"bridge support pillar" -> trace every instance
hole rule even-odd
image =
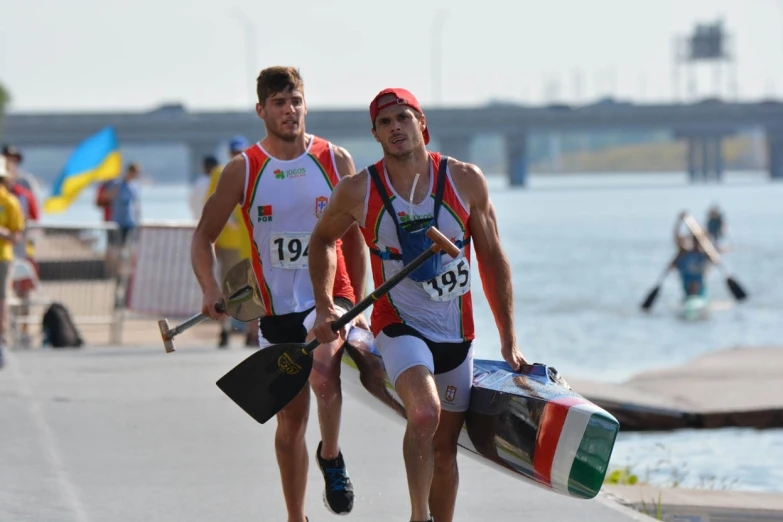
[[[444,155],[464,162],[470,162],[470,148],[473,136],[465,135],[463,136],[453,136],[439,137],[439,152]]]
[[[767,137],[768,171],[771,179],[783,179],[783,133],[771,133],[767,130]]]
[[[699,181],[704,182],[712,178],[716,181],[721,181],[723,176],[724,168],[722,144],[723,140],[723,136],[719,134],[700,134],[687,136],[687,166],[689,178],[692,183]]]
[[[715,136],[713,139],[713,164],[715,181],[720,182],[723,178],[724,167],[723,158],[723,136]]]
[[[214,155],[216,146],[215,142],[203,141],[199,141],[197,142],[191,142],[187,143],[189,151],[189,169],[187,181],[190,183],[194,181],[203,171],[203,160],[206,155]],[[220,157],[216,159],[220,162]]]
[[[710,171],[710,156],[709,152],[710,148],[710,140],[706,137],[702,137],[700,141],[701,151],[701,177],[702,181],[706,181],[709,177]]]
[[[698,140],[692,137],[688,139],[687,155],[688,159],[688,172],[689,178],[691,182],[695,182],[698,176],[697,168],[698,162],[697,146]]]
[[[508,134],[505,136],[506,144],[506,166],[508,174],[509,184],[512,186],[525,186],[527,181],[527,138],[526,134]]]

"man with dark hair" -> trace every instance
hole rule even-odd
[[[471,293],[470,244],[474,246],[482,283],[500,335],[501,355],[515,372],[526,362],[516,343],[513,319],[513,292],[510,265],[500,243],[494,209],[482,171],[476,166],[426,150],[430,136],[427,121],[415,97],[408,90],[392,88],[381,91],[370,103],[372,134],[383,150],[383,159],[356,175],[341,181],[310,239],[310,273],[316,300],[315,336],[321,343],[334,342],[336,335],[329,324],[338,318],[329,290],[334,274],[334,246],[337,239],[358,223],[373,257],[372,270],[376,288],[432,245],[424,232],[434,225],[463,251],[455,258],[445,254],[433,256],[374,304],[371,318],[373,334],[387,373],[406,410],[407,427],[402,444],[410,496],[412,521],[452,522],[458,488],[457,444],[470,400],[473,377],[473,341],[475,337]]]
[[[347,151],[305,131],[306,107],[303,82],[297,70],[291,67],[272,67],[262,70],[257,79],[257,114],[264,122],[266,137],[230,160],[221,174],[214,194],[208,199],[193,238],[191,254],[194,272],[203,292],[202,312],[215,319],[222,317],[215,307],[222,297],[220,285],[215,277],[213,245],[237,205],[241,206],[242,216],[253,244],[252,257],[267,315],[260,320],[259,347],[264,349],[274,343],[300,343],[312,338],[309,332],[313,325],[315,300],[308,273],[308,245],[311,233],[328,202],[334,186],[355,173],[353,162]],[[310,388],[315,393],[321,436],[315,459],[325,479],[324,501],[329,510],[340,515],[352,511],[354,499],[353,487],[338,443],[342,401],[339,375],[342,350],[339,341],[322,344],[313,354],[314,363],[308,386],[278,414],[275,446],[289,522],[304,522],[308,463],[305,435],[310,407]],[[335,246],[335,276],[329,292],[334,300],[336,313],[345,313],[364,292],[366,269],[366,252],[358,227],[352,227]],[[354,323],[367,325],[361,316]]]

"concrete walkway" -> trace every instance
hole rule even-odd
[[[9,351],[5,368],[0,371],[0,421],[3,427],[0,448],[0,520],[18,522],[286,521],[273,447],[274,421],[260,426],[223,395],[213,383],[252,351],[240,347],[220,351],[212,347],[183,341],[174,354],[165,354],[160,343],[137,347]],[[348,519],[361,522],[409,521],[408,497],[401,453],[402,427],[346,394],[342,445],[357,494],[356,507]],[[536,520],[615,522],[650,519],[601,495],[592,501],[573,500],[526,484],[471,459],[460,457],[461,481],[456,520],[462,522]],[[307,503],[311,522],[336,519],[321,503],[323,482],[311,458]],[[317,417],[312,411],[307,444],[312,453],[318,442]]]

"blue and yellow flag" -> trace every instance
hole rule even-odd
[[[54,184],[51,197],[44,202],[44,211],[48,213],[56,213],[64,211],[68,207],[84,188],[96,181],[103,181],[115,178],[120,175],[122,167],[122,161],[116,136],[114,131],[111,127],[107,127],[83,141],[71,155],[62,172]]]

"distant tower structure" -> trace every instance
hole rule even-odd
[[[685,99],[693,101],[697,96],[697,80],[698,66],[704,64],[711,65],[713,70],[713,90],[715,98],[737,100],[737,83],[735,47],[733,37],[727,33],[724,28],[723,21],[720,19],[712,24],[697,24],[692,34],[685,36],[676,36],[674,42],[673,79],[673,95],[675,102]],[[686,94],[682,97],[682,85],[684,79]],[[724,75],[724,67],[728,69],[728,75]]]

